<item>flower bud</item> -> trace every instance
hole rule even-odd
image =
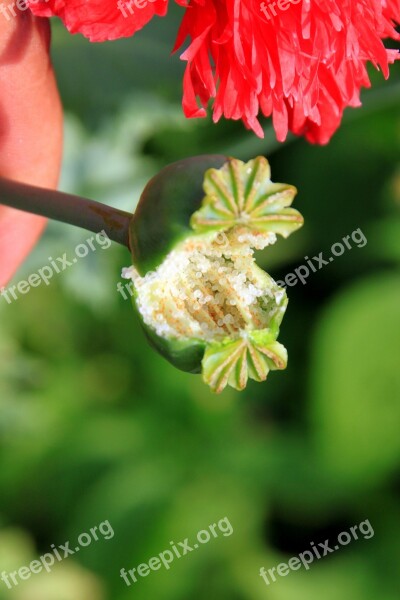
[[[228,385],[243,390],[249,377],[257,381],[265,380],[269,371],[286,367],[287,351],[277,340],[279,327],[287,305],[286,293],[270,276],[256,265],[254,251],[275,243],[277,235],[287,236],[303,224],[303,216],[290,206],[298,190],[290,185],[271,182],[269,163],[263,156],[245,163],[225,156],[207,155],[179,161],[163,169],[147,184],[131,222],[130,235],[134,266],[124,270],[124,276],[132,279],[134,288],[134,303],[149,341],[166,358],[177,367],[185,371],[202,374],[204,381],[216,392],[220,392]]]

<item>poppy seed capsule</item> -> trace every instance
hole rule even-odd
[[[133,300],[145,331],[152,345],[177,368],[194,373],[202,373],[204,381],[216,392],[221,392],[228,384],[239,390],[244,388],[249,377],[257,381],[265,380],[269,370],[286,368],[287,351],[277,340],[279,327],[287,305],[286,293],[270,276],[256,265],[254,251],[275,243],[277,234],[285,237],[303,225],[302,215],[290,206],[297,191],[293,186],[271,182],[269,163],[263,156],[246,163],[220,155],[206,155],[179,161],[163,169],[146,185],[131,223],[130,236],[134,265],[123,270],[123,276],[133,280],[134,293]]]

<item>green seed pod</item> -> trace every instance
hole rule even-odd
[[[149,341],[168,360],[178,368],[193,373],[202,373],[204,381],[216,392],[221,392],[228,384],[240,390],[244,388],[249,377],[257,381],[265,380],[269,371],[286,367],[287,351],[277,340],[279,327],[287,305],[286,293],[271,277],[255,264],[254,251],[275,243],[277,234],[286,237],[303,225],[303,216],[290,206],[297,191],[293,186],[271,182],[268,161],[262,156],[246,163],[222,156],[208,155],[179,161],[161,170],[146,186],[132,220],[130,232],[134,266],[124,270],[124,276],[133,280],[135,306]]]

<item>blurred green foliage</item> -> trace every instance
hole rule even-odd
[[[250,383],[244,394],[229,389],[220,396],[212,395],[198,377],[178,372],[148,347],[129,303],[116,292],[121,268],[130,264],[129,254],[119,247],[93,253],[45,287],[36,288],[11,305],[0,302],[0,572],[16,569],[108,518],[116,535],[110,540],[101,540],[58,565],[51,574],[35,575],[10,591],[0,579],[0,600],[207,600],[377,600],[397,600],[400,586],[400,434],[399,306],[400,302],[400,68],[396,65],[389,83],[374,75],[376,87],[364,94],[365,108],[347,113],[343,126],[327,147],[313,147],[298,139],[278,146],[266,121],[266,140],[259,140],[237,123],[184,120],[180,107],[182,62],[169,54],[177,28],[178,8],[165,20],[157,20],[130,40],[98,45],[68,35],[57,23],[54,29],[54,59],[66,113],[66,143],[62,187],[132,211],[145,182],[164,164],[194,154],[221,151],[245,160],[259,153],[270,158],[274,180],[294,183],[300,191],[294,205],[305,215],[305,228],[260,256],[263,266],[278,280],[321,251],[330,256],[330,246],[360,227],[368,240],[367,246],[354,247],[309,277],[306,284],[287,288],[290,302],[280,335],[290,354],[287,372],[271,374],[265,384]],[[261,566],[269,568],[350,527],[368,518],[376,532],[371,540],[360,539],[336,553],[267,587],[258,574]],[[234,535],[217,539],[128,588],[119,576],[120,568],[133,568],[161,551],[226,516],[233,526]],[[53,222],[16,281],[88,239],[86,233]]]

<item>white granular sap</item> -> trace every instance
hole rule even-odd
[[[215,240],[203,241],[199,238],[191,238],[169,254],[158,268],[141,277],[134,267],[124,268],[122,276],[132,280],[137,294],[137,305],[145,323],[155,330],[158,335],[168,338],[184,337],[201,339],[209,341],[245,335],[246,331],[266,328],[272,316],[285,307],[281,306],[284,293],[267,274],[256,265],[251,246],[260,249],[275,241],[274,234],[255,234],[240,231],[231,233],[223,244]]]

